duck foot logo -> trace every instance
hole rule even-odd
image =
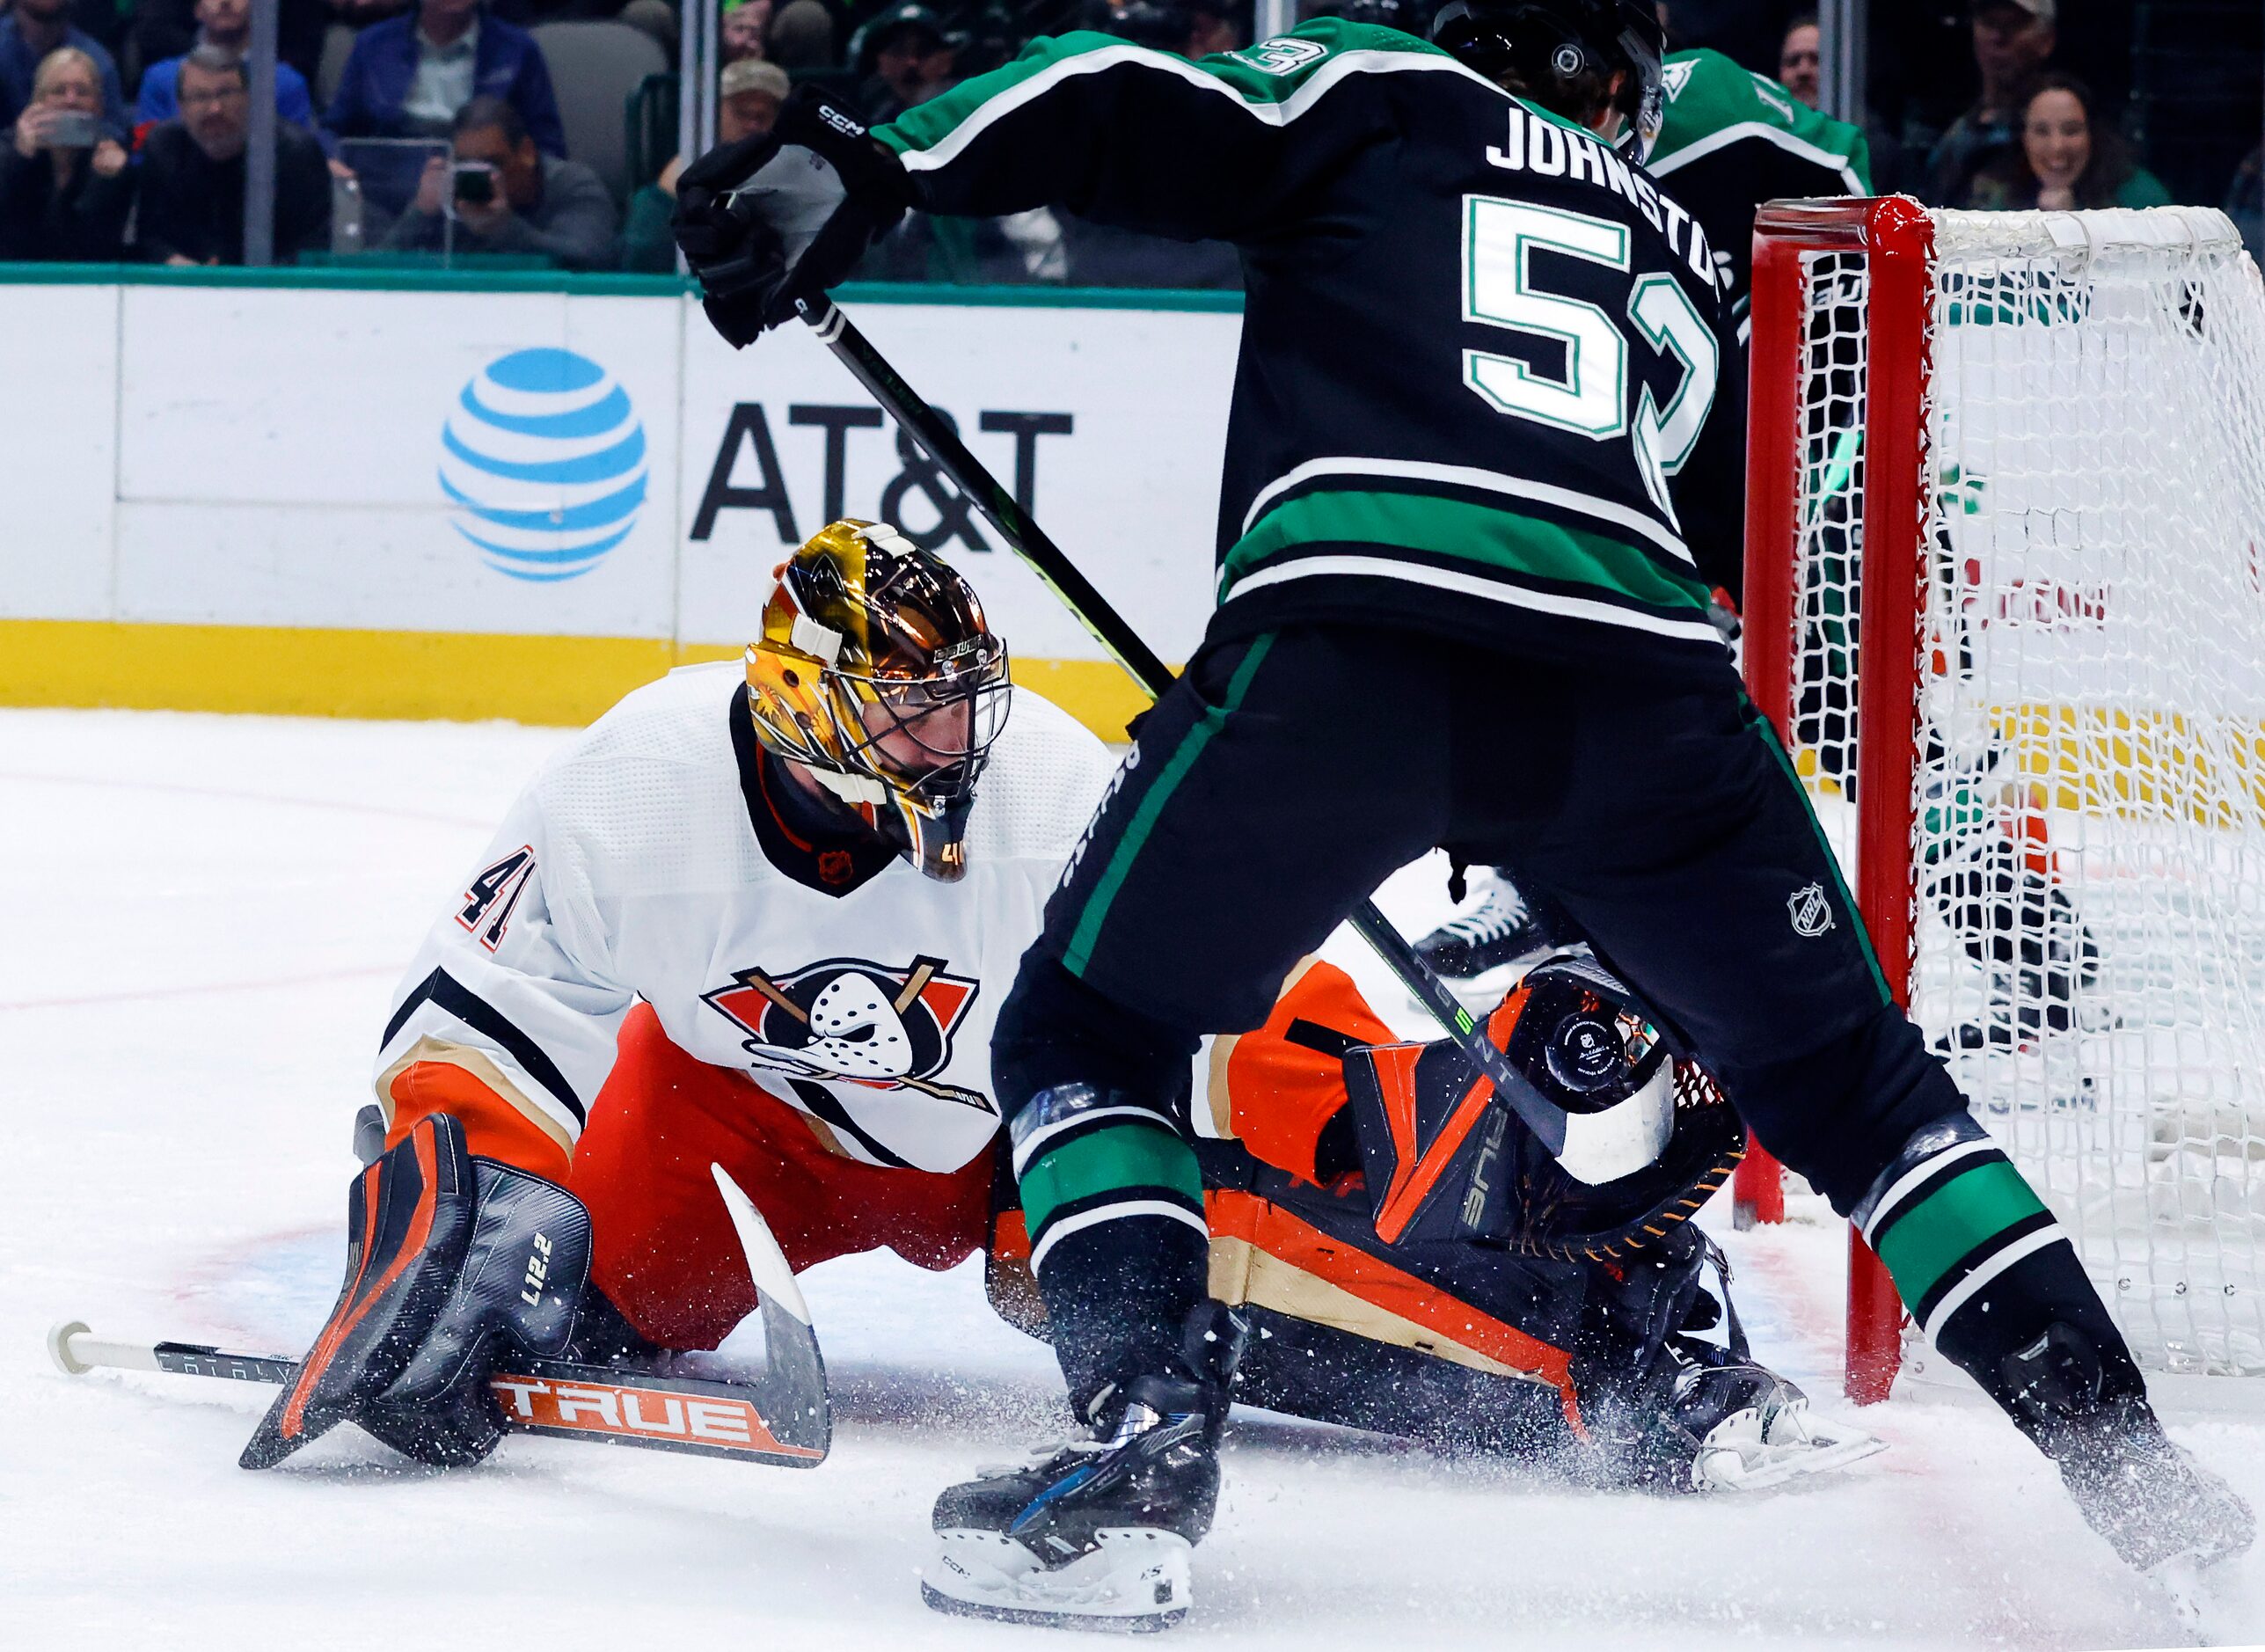
[[[942,959],[917,954],[906,968],[894,969],[862,960],[829,960],[776,978],[753,967],[734,971],[734,984],[704,994],[702,999],[749,1035],[742,1047],[757,1064],[803,1076],[885,1089],[908,1089],[995,1115],[996,1106],[982,1093],[933,1081],[952,1057],[953,1036],[979,989],[975,980],[946,975]]]

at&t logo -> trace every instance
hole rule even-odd
[[[439,483],[455,508],[451,523],[492,567],[515,579],[556,583],[588,573],[632,532],[647,494],[647,439],[626,392],[600,364],[569,350],[535,347],[502,355],[465,384],[444,426]]]

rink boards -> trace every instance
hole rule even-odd
[[[807,331],[795,326],[736,354],[716,340],[691,301],[665,281],[522,281],[464,290],[405,278],[397,287],[115,281],[10,285],[0,373],[40,393],[10,398],[0,455],[11,530],[0,541],[0,702],[580,721],[674,662],[734,654],[754,632],[772,567],[833,514],[890,517],[967,572],[1017,657],[1018,673],[1111,735],[1139,701],[1100,648],[895,431]],[[1208,614],[1218,466],[1240,314],[1236,298],[1055,296],[1048,302],[888,303],[900,290],[850,300],[859,322],[1166,658],[1185,658]]]

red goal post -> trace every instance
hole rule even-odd
[[[1859,786],[1868,804],[1859,815],[1854,892],[1892,992],[1908,1008],[1915,881],[1911,859],[1911,776],[1916,763],[1918,625],[1924,452],[1921,413],[1929,367],[1927,336],[1932,287],[1933,226],[1924,209],[1906,197],[1770,202],[1757,217],[1752,289],[1743,668],[1751,697],[1785,739],[1792,736],[1803,449],[1804,349],[1808,281],[1804,253],[1864,253],[1871,269],[1865,310],[1863,520],[1864,573],[1859,624],[1858,703],[1867,707],[1910,706],[1909,717],[1867,720],[1858,745]],[[1886,1399],[1898,1364],[1902,1307],[1884,1268],[1852,1229],[1845,1389],[1859,1403]],[[1752,1220],[1781,1220],[1784,1200],[1777,1163],[1757,1149],[1738,1171],[1734,1198]]]

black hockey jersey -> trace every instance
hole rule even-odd
[[[1409,625],[1531,655],[1719,670],[1724,652],[1706,614],[1710,585],[1735,585],[1742,542],[1743,365],[1724,322],[1713,251],[1689,214],[1583,128],[1516,99],[1427,42],[1390,29],[1328,18],[1243,50],[1192,62],[1093,33],[1036,40],[1013,63],[970,80],[876,130],[909,170],[919,205],[940,214],[999,215],[1049,204],[1138,231],[1234,241],[1244,256],[1247,296],[1222,487],[1216,639],[1309,618]]]

